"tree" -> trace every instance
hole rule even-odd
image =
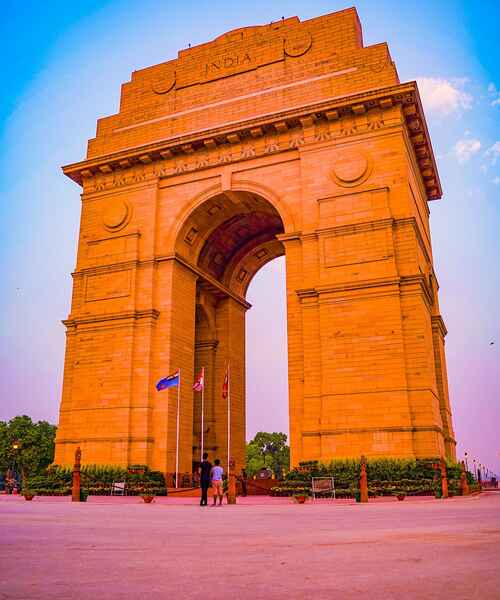
[[[52,463],[54,455],[55,436],[57,427],[45,421],[33,422],[30,417],[24,415],[15,417],[8,422],[0,421],[0,471],[4,472],[11,468],[25,475],[38,473]]]
[[[284,469],[288,470],[290,463],[290,451],[287,443],[287,435],[283,433],[273,432],[258,432],[254,438],[247,444],[246,451],[246,462],[248,475],[252,476],[264,467],[270,468],[279,479],[281,477]]]

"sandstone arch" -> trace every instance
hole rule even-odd
[[[351,456],[455,457],[455,445],[448,394],[444,341],[446,330],[439,311],[437,280],[433,269],[428,203],[441,197],[441,186],[416,82],[400,83],[386,44],[365,47],[355,8],[301,22],[296,17],[219,36],[211,42],[180,51],[175,60],[135,72],[123,87],[119,114],[101,119],[84,161],[64,167],[64,172],[83,187],[81,227],[71,313],[66,321],[67,345],[56,462],[70,465],[76,445],[82,446],[85,463],[146,464],[171,473],[175,463],[175,405],[168,393],[157,394],[154,382],[180,366],[182,373],[181,470],[189,473],[197,450],[197,406],[190,386],[200,363],[210,364],[211,421],[207,440],[225,460],[222,407],[219,393],[224,362],[231,356],[235,410],[233,454],[240,468],[243,459],[244,419],[244,320],[248,282],[263,263],[282,253],[286,258],[291,461]]]

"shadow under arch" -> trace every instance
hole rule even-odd
[[[175,233],[175,238],[172,253],[182,258],[198,270],[202,279],[215,280],[223,287],[240,297],[244,298],[250,282],[259,269],[271,260],[286,253],[284,246],[277,236],[294,230],[294,223],[289,209],[275,195],[269,200],[270,190],[251,181],[240,181],[237,188],[225,191],[221,191],[219,186],[210,186],[189,203],[189,208],[184,210]],[[284,211],[284,217],[276,205]],[[266,196],[261,193],[264,188]]]
[[[220,183],[210,185],[196,195],[184,206],[178,212],[175,219],[175,225],[167,237],[166,244],[167,249],[172,252],[176,251],[179,245],[179,239],[187,222],[192,214],[208,201],[210,201],[214,196],[225,195],[230,198],[239,193],[244,192],[255,194],[266,200],[276,211],[279,215],[283,223],[283,233],[291,233],[297,230],[296,221],[292,211],[285,201],[273,190],[265,185],[250,179],[240,180],[228,190],[223,190]]]
[[[246,422],[245,362],[246,312],[250,306],[245,300],[248,287],[254,276],[264,265],[285,253],[285,246],[278,236],[295,228],[289,210],[285,209],[286,224],[275,203],[261,193],[263,188],[243,181],[236,189],[222,191],[218,185],[207,188],[192,201],[176,231],[174,254],[196,274],[196,284],[194,344],[194,362],[195,374],[204,370],[205,376],[204,404],[202,409],[202,396],[193,392],[192,460],[195,471],[202,452],[208,451],[211,456],[227,457],[227,408],[219,393],[227,370],[231,364],[231,447],[237,464],[244,465]]]

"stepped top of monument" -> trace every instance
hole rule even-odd
[[[119,113],[98,120],[96,138],[89,140],[87,160],[64,167],[64,172],[79,183],[97,173],[110,173],[138,163],[147,164],[156,161],[178,159],[194,152],[237,144],[252,137],[286,131],[302,125],[309,120],[347,119],[400,104],[430,200],[442,196],[439,178],[420,100],[415,82],[401,84],[386,42],[364,47],[360,22],[355,7],[303,21],[296,17],[283,18],[265,25],[245,27],[227,32],[206,43],[180,50],[176,58],[132,73],[131,80],[122,85]]]
[[[399,83],[386,43],[363,48],[361,27],[356,10],[352,8],[301,22],[297,16],[264,25],[241,28],[223,34],[211,41],[191,48],[180,50],[176,59],[133,72],[131,81],[123,84],[119,114],[99,119],[96,138],[89,142],[88,158],[139,145],[147,140],[162,139],[272,112],[328,97],[348,94]]]

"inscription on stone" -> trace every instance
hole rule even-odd
[[[205,64],[205,76],[209,77],[213,74],[221,74],[225,71],[236,67],[250,66],[252,64],[252,60],[249,54],[246,53],[242,55],[228,55],[216,58],[216,59]]]

